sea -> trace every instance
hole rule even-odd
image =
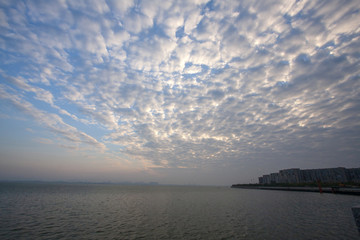
[[[279,240],[312,239],[360,239],[350,207],[360,204],[360,196],[355,196],[306,192],[293,192],[247,189],[239,189],[227,187],[193,186],[142,186],[107,184],[58,183],[2,182],[0,186],[0,239],[189,239],[274,239]]]

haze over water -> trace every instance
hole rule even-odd
[[[255,239],[287,239],[298,240],[309,239],[344,240],[355,239],[359,237],[351,211],[351,207],[359,201],[359,197],[329,194],[234,189],[222,187],[164,186],[131,186],[86,184],[36,183],[0,183],[0,239],[7,239]]]

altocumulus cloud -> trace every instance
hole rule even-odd
[[[1,1],[0,6],[0,43],[1,105],[16,109],[15,112],[3,107],[2,116],[15,117],[16,111],[26,114],[53,134],[53,138],[45,141],[34,133],[34,138],[48,144],[72,146],[73,151],[81,151],[91,147],[103,154],[113,153],[115,159],[123,158],[147,170],[163,172],[167,169],[196,169],[196,174],[205,169],[254,169],[255,175],[287,167],[314,167],[353,166],[358,163],[360,144],[360,7],[357,1],[191,1],[115,1]]]

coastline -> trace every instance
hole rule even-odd
[[[249,189],[266,190],[287,191],[311,192],[320,192],[319,188],[317,187],[287,187],[267,186],[261,186],[241,185],[236,185],[236,184],[231,186],[231,188]],[[342,187],[322,187],[322,193],[343,194],[352,195],[356,195],[360,196],[360,188]]]

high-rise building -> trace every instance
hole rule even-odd
[[[259,178],[259,183],[262,184],[285,183],[291,184],[295,183],[310,183],[319,181],[325,183],[342,183],[351,182],[360,183],[360,168],[355,168],[347,169],[343,167],[336,168],[316,169],[308,169],[302,170],[298,168],[286,169],[281,170],[277,173],[273,173],[265,175]]]

